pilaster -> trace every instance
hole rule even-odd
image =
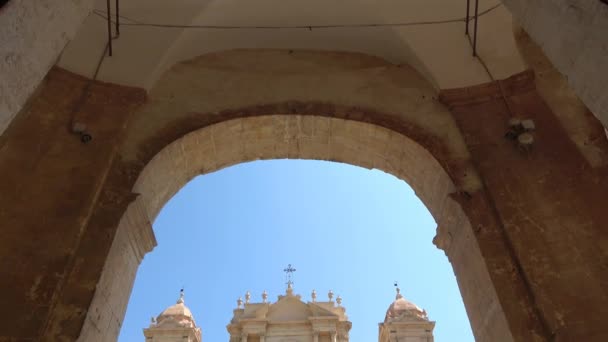
[[[483,190],[472,193],[458,193],[453,195],[470,219],[474,234],[500,300],[500,305],[484,305],[489,309],[505,311],[511,333],[515,341],[571,340],[591,340],[608,336],[600,317],[607,315],[608,300],[604,293],[605,266],[597,255],[602,255],[601,241],[605,240],[604,224],[608,219],[604,201],[608,192],[604,174],[592,168],[550,108],[536,90],[533,73],[525,72],[500,81],[472,87],[442,91],[439,99],[449,107],[471,154],[471,159],[483,183]],[[465,266],[456,261],[456,250],[462,256],[462,246],[456,247],[458,237],[451,231],[451,237],[438,236],[437,243],[446,247],[456,274],[468,274],[457,269]],[[468,289],[460,284],[465,302]],[[469,316],[474,324],[476,314],[469,312]],[[474,327],[476,334],[484,331]],[[529,123],[524,127],[522,119]],[[486,332],[493,333],[489,327]]]
[[[117,341],[120,326],[113,326],[114,322],[122,322],[125,314],[137,270],[146,253],[150,252],[156,245],[156,240],[150,222],[139,198],[128,206],[127,210],[120,222],[99,282],[82,330],[78,341],[86,342],[93,341],[106,342]],[[117,287],[124,291],[116,291]]]

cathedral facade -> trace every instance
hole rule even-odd
[[[262,302],[251,302],[251,296],[248,291],[244,300],[238,298],[237,307],[233,311],[233,317],[227,326],[229,334],[229,342],[348,342],[351,325],[339,295],[334,299],[333,291],[329,291],[326,301],[318,301],[316,291],[312,291],[310,301],[303,301],[301,296],[294,293],[290,283],[284,295],[279,295],[276,302],[269,302],[267,292],[262,293]],[[379,324],[378,342],[433,342],[433,330],[436,323],[429,320],[427,312],[405,299],[397,288],[396,300],[389,306],[383,322]],[[150,326],[144,330],[145,342],[202,342],[202,330],[196,325],[192,312],[185,306],[182,292],[177,303],[164,310],[158,317],[152,319]]]

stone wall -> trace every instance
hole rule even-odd
[[[542,50],[523,29],[515,26],[515,36],[521,55],[530,69],[534,72],[536,89],[563,127],[570,138],[576,145],[590,165],[595,168],[605,167],[608,163],[608,146],[607,133],[602,125],[598,123],[598,119],[593,115],[568,84],[568,79],[557,70],[545,55]]]
[[[121,213],[116,217],[99,212],[100,216],[93,216],[94,208],[100,208],[107,199],[100,195],[101,189],[106,181],[130,114],[146,97],[140,90],[97,83],[92,85],[85,79],[61,70],[53,70],[45,79],[37,96],[10,126],[0,140],[0,217],[2,237],[0,243],[0,291],[4,308],[0,317],[0,340],[35,340],[47,334],[52,341],[54,335],[48,330],[59,329],[71,332],[74,340],[79,332],[99,276],[91,282],[84,281],[85,275],[104,264],[107,251],[83,262],[90,245],[103,245],[104,239],[111,243]],[[85,125],[94,139],[86,144],[81,141],[81,136],[70,131],[75,120]],[[83,238],[89,220],[95,220],[99,226],[109,225],[113,227],[111,233],[100,228],[87,238]],[[58,299],[63,291],[70,293],[64,306],[59,304]],[[90,93],[82,93],[88,84]],[[66,323],[66,316],[74,321]],[[126,198],[127,205],[133,198]]]
[[[568,83],[586,105],[603,123],[604,127],[608,127],[608,76],[608,38],[608,5],[602,1],[553,1],[501,0],[513,15],[515,19],[542,49],[552,63],[567,79]]]
[[[569,137],[555,115],[534,88],[533,72],[511,77],[505,82],[443,92],[442,100],[449,105],[466,140],[474,163],[487,191],[489,210],[495,212],[509,249],[517,263],[512,267],[521,274],[533,305],[529,309],[536,312],[542,329],[538,332],[559,341],[600,341],[608,338],[608,330],[601,324],[602,318],[608,315],[606,285],[607,236],[603,226],[608,218],[605,208],[605,198],[608,188],[606,168],[592,166]],[[509,130],[509,118],[533,119],[536,127],[532,133],[535,143],[526,147],[504,136]],[[488,227],[481,225],[476,233],[484,236]],[[508,95],[502,99],[503,91]]]
[[[116,341],[118,337],[126,311],[138,268],[145,254],[151,251],[156,244],[151,224],[140,200],[135,200],[128,207],[119,224],[110,250],[104,265],[103,271],[95,290],[95,294],[87,313],[87,317],[82,328],[78,341],[85,342]]]
[[[0,136],[14,117],[19,112],[26,101],[33,93],[49,70],[55,63],[60,53],[69,40],[73,38],[81,24],[92,7],[93,0],[62,1],[44,0],[33,1],[29,0],[11,0],[0,9],[0,64],[0,130]]]

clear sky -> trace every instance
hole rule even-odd
[[[196,178],[190,182],[166,204],[153,225],[159,246],[146,256],[138,272],[119,340],[123,342],[144,341],[142,329],[150,324],[150,317],[155,316],[178,299],[180,288],[185,287],[185,303],[192,311],[203,332],[203,341],[229,341],[225,326],[230,322],[237,298],[249,290],[253,301],[260,302],[262,291],[267,290],[272,301],[286,289],[284,269],[290,262],[296,269],[293,279],[295,292],[308,301],[312,290],[316,289],[319,300],[326,300],[328,289],[342,296],[346,311],[353,325],[350,335],[351,342],[378,341],[378,323],[382,321],[388,307],[395,298],[394,281],[398,281],[404,297],[427,310],[431,320],[436,321],[435,341],[465,342],[474,340],[452,269],[445,255],[432,244],[436,224],[428,211],[406,183],[382,171],[365,169],[344,164],[316,161],[288,160],[272,160],[241,164]]]

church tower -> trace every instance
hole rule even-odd
[[[277,342],[281,341],[296,342],[348,342],[351,325],[345,312],[340,295],[333,301],[333,292],[329,291],[328,296],[328,301],[317,301],[317,296],[314,290],[311,295],[311,301],[307,302],[302,301],[300,296],[293,293],[292,283],[289,282],[285,295],[280,295],[275,303],[270,303],[266,300],[268,296],[264,290],[261,303],[251,303],[249,291],[245,296],[245,303],[239,298],[233,317],[227,328],[230,335],[230,342]]]
[[[152,318],[152,322],[148,328],[144,329],[145,342],[202,342],[202,333],[200,328],[196,324],[193,316],[190,310],[184,303],[184,294],[182,290],[176,304],[169,307],[162,312],[156,319]]]
[[[433,331],[436,322],[429,320],[426,311],[419,308],[419,307],[405,299],[400,293],[400,289],[398,287],[395,301],[389,306],[383,323],[379,323],[379,342],[434,342]]]

